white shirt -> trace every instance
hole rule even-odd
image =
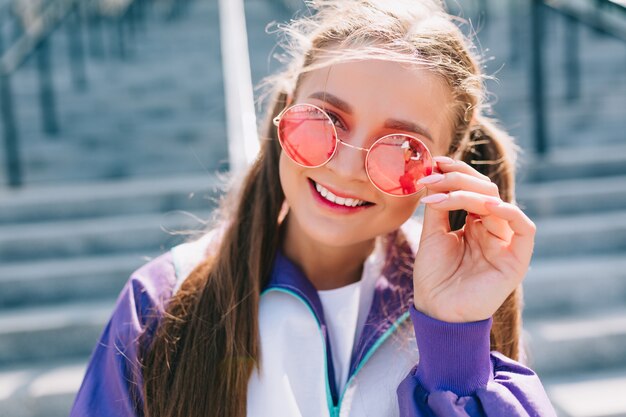
[[[361,293],[361,279],[355,283],[331,290],[319,290],[318,293],[323,307],[325,320],[328,327],[333,362],[335,375],[335,381],[338,388],[338,392],[342,392],[348,376],[352,351],[357,329],[357,323],[359,315],[359,304]]]

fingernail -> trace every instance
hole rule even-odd
[[[418,180],[418,183],[423,184],[431,184],[436,183],[440,181],[444,178],[444,175],[440,174],[432,174]]]
[[[420,201],[423,203],[438,203],[443,201],[447,199],[448,198],[448,194],[440,193],[436,193],[438,194],[433,194],[422,198]]]
[[[485,202],[484,205],[489,208],[491,207],[495,207],[500,205],[501,201],[495,200],[489,200]]]
[[[439,163],[446,164],[450,164],[454,163],[454,160],[452,158],[445,156],[435,156],[437,157],[433,157],[433,160]]]

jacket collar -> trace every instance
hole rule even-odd
[[[376,275],[372,303],[359,338],[354,345],[350,365],[349,378],[356,373],[361,363],[380,338],[399,320],[406,315],[413,298],[412,274],[414,258],[414,250],[404,237],[404,233],[398,230],[382,238],[381,244],[375,246],[384,253],[374,253],[370,256],[383,256],[384,261],[378,269],[370,272]],[[326,350],[328,361],[328,371],[333,399],[337,400],[337,392],[327,327],[324,318],[322,304],[316,289],[298,266],[290,260],[279,250],[276,255],[272,272],[268,283],[264,290],[283,289],[294,293],[305,301],[313,312],[319,324],[326,343]]]

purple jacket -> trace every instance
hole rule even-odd
[[[438,321],[419,312],[413,307],[411,266],[415,248],[406,243],[389,248],[381,269],[377,271],[370,310],[359,338],[354,345],[350,369],[350,376],[343,393],[337,392],[328,335],[320,300],[315,289],[299,268],[279,252],[276,257],[271,278],[262,295],[260,318],[266,325],[267,338],[260,341],[282,340],[279,335],[293,332],[293,324],[287,323],[285,332],[276,336],[275,330],[282,325],[280,314],[272,316],[273,310],[294,308],[296,313],[288,312],[289,317],[297,316],[299,307],[314,325],[307,327],[306,321],[298,330],[304,332],[307,328],[312,340],[319,340],[324,361],[309,372],[303,367],[278,369],[279,378],[293,378],[290,387],[311,379],[312,372],[323,368],[319,398],[314,398],[310,406],[294,394],[299,411],[285,414],[286,404],[280,408],[284,415],[305,416],[309,415],[350,416],[370,415],[373,409],[380,416],[556,416],[537,375],[531,370],[497,352],[490,352],[491,319],[472,323],[455,324]],[[176,261],[177,251],[172,250],[147,264],[134,273],[120,294],[112,316],[94,350],[71,413],[72,417],[103,416],[118,417],[142,416],[141,374],[137,362],[138,338],[145,331],[152,332],[150,316],[161,311],[194,262],[186,268]],[[248,416],[271,415],[263,403],[274,391],[272,375],[251,377],[249,390]],[[400,335],[414,347],[405,361],[390,349],[394,334]],[[376,361],[405,369],[399,379],[386,379],[391,372],[377,371]],[[296,363],[311,362],[311,355],[288,348],[279,358],[291,355]],[[382,413],[373,407],[393,397]],[[315,384],[305,382],[308,395],[315,390]],[[371,403],[361,407],[357,402],[369,399]],[[280,351],[280,346],[262,351]],[[368,383],[374,387],[374,391],[366,391]],[[261,359],[271,365],[273,358]],[[401,333],[404,327],[411,333]]]

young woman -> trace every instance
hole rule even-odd
[[[285,27],[291,62],[274,80],[272,101],[262,135],[261,152],[238,188],[224,201],[221,222],[200,239],[178,246],[135,272],[119,297],[116,309],[95,350],[73,409],[72,416],[292,416],[550,416],[555,414],[536,374],[516,360],[524,360],[520,342],[520,286],[531,258],[536,227],[513,202],[515,147],[509,137],[483,116],[483,80],[478,63],[458,28],[435,1],[367,0],[315,1],[316,12]],[[410,220],[420,202],[425,206],[423,219]]]

